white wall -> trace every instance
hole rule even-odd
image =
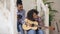
[[[13,11],[15,6],[13,3],[14,3],[14,0],[12,0],[12,1],[10,0],[9,2],[8,0],[4,0],[4,1],[0,2],[0,34],[16,34],[17,33],[17,27],[16,26],[17,24],[16,24],[16,11]],[[9,6],[10,8],[7,8],[7,6]],[[10,4],[7,4],[7,3],[10,3]],[[8,2],[6,3],[6,1]],[[6,5],[8,5],[6,6]],[[6,4],[5,3],[6,3]],[[10,4],[11,4],[11,5]],[[10,6],[9,5],[10,5]],[[10,10],[9,10],[10,9]]]
[[[22,0],[23,2],[23,7],[26,11],[26,15],[28,11],[29,10],[35,8],[36,4],[35,5],[35,0]]]

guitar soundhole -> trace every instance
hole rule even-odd
[[[30,25],[33,27],[34,27],[34,24]]]

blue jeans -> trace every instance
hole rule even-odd
[[[44,31],[40,29],[36,31],[35,30],[31,30],[27,31],[27,34],[44,34]]]
[[[24,31],[21,24],[17,23],[17,28],[18,32],[22,32],[19,34],[24,34]]]
[[[26,34],[36,34],[36,31],[34,30],[30,30],[26,32],[28,33]]]
[[[39,28],[36,32],[38,33],[35,34],[44,34],[44,31],[40,29]]]

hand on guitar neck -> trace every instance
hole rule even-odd
[[[55,27],[49,26],[50,27],[43,26],[40,28],[44,29],[48,29],[53,31],[54,29],[55,31]]]

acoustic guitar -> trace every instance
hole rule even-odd
[[[23,29],[26,30],[31,30],[29,29],[35,30],[39,27],[35,26],[39,24],[38,23],[37,21],[31,21],[27,19],[25,19],[25,22],[22,26]]]
[[[25,19],[25,22],[22,26],[23,29],[26,30],[32,30],[30,29],[35,30],[36,30],[40,28],[43,29],[55,30],[54,29],[54,27],[50,27],[44,26],[39,26],[37,21],[31,21],[27,19]]]

